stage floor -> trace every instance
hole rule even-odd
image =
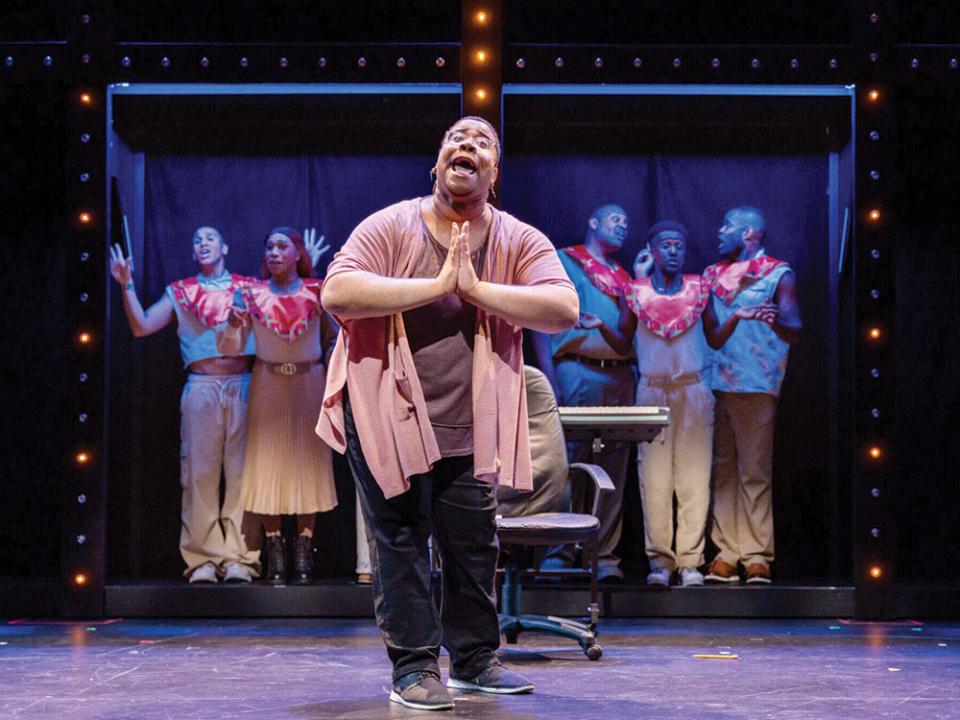
[[[829,620],[657,619],[602,622],[603,659],[591,663],[572,641],[538,634],[522,635],[518,644],[501,648],[502,661],[536,683],[536,693],[514,697],[456,693],[455,711],[431,714],[409,710],[389,702],[389,665],[378,634],[371,620],[112,620],[92,622],[11,621],[0,624],[0,717],[77,720],[322,719],[344,718],[461,717],[509,720],[605,718],[615,720],[774,718],[779,719],[960,718],[960,623],[857,623]]]

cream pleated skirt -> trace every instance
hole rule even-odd
[[[321,407],[325,383],[325,368],[319,362],[307,373],[285,376],[269,372],[259,361],[254,367],[250,390],[246,452],[242,480],[242,500],[245,511],[267,515],[304,514],[331,510],[337,503],[332,464],[332,451],[316,434],[314,430]]]

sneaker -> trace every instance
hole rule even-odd
[[[424,710],[449,710],[454,708],[454,701],[435,673],[423,671],[410,673],[404,676],[394,683],[390,696],[391,701],[413,709]]]
[[[695,567],[682,567],[679,572],[682,587],[700,586],[704,586],[704,576]]]
[[[248,568],[236,562],[232,562],[225,565],[224,582],[229,583],[250,583],[252,580],[252,576]]]
[[[662,568],[654,568],[647,576],[646,581],[647,585],[656,586],[669,587],[672,574],[671,569],[660,567]]]
[[[707,569],[707,573],[704,579],[709,582],[730,583],[737,583],[740,579],[735,565],[731,565],[722,560],[720,557],[716,557],[710,564]]]
[[[199,566],[193,570],[189,577],[189,584],[202,583],[208,583],[215,584],[217,581],[216,569],[212,563],[207,562]]]
[[[542,562],[539,569],[546,572],[567,570],[573,567],[572,561],[561,555],[556,556],[547,556]],[[557,575],[536,575],[534,581],[540,583],[544,582],[547,583],[559,582],[564,578],[559,574]]]
[[[471,679],[463,679],[450,676],[447,682],[447,687],[463,690],[476,690],[482,692],[498,694],[511,694],[528,693],[534,691],[534,685],[520,675],[504,667],[498,663],[494,663],[475,677]]]
[[[771,584],[771,579],[770,570],[767,565],[759,563],[753,563],[746,566],[746,584]]]
[[[624,578],[624,574],[618,565],[608,562],[602,562],[598,564],[597,576],[598,582],[604,583],[621,582]]]

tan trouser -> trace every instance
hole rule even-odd
[[[257,575],[257,553],[247,550],[241,530],[243,509],[239,499],[246,437],[246,417],[250,374],[221,376],[190,374],[181,395],[181,477],[182,497],[180,551],[186,565],[185,576],[204,563],[211,562],[222,574],[224,563],[236,562],[247,566]],[[222,507],[220,503],[221,469],[225,480],[225,494]]]
[[[639,485],[643,508],[646,552],[651,568],[666,568],[673,571],[680,567],[696,567],[702,564],[709,494],[714,415],[714,396],[697,373],[673,382],[641,377],[637,390],[636,405],[670,407],[670,425],[652,442],[638,444],[638,465]],[[676,525],[674,529],[674,494],[677,500]]]
[[[774,561],[774,528],[772,508],[772,456],[777,397],[762,393],[717,393],[712,476],[712,518],[710,536],[719,549],[719,556],[723,561],[735,566],[739,560],[743,565],[758,564],[767,566]]]

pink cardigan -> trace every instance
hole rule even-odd
[[[337,318],[343,328],[329,361],[325,394],[316,432],[334,450],[345,453],[343,390],[347,386],[356,428],[368,467],[388,499],[410,489],[409,477],[429,471],[440,456],[400,313],[390,316],[352,320]],[[524,385],[521,328],[478,308],[474,344],[472,386],[475,477],[525,490],[533,489]],[[386,277],[411,278],[425,242],[418,198],[397,203],[367,217],[353,232],[329,266],[327,277],[363,270]],[[493,207],[493,225],[481,278],[492,283],[522,285],[560,285],[576,293],[549,240],[536,229]]]

